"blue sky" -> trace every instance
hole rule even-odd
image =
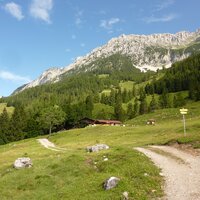
[[[136,34],[169,33],[175,33],[183,30],[190,31],[194,31],[200,27],[200,0],[148,0],[100,0],[0,0],[0,95],[7,96],[15,89],[23,84],[36,78],[45,70],[51,67],[59,67],[66,66],[72,62],[76,57],[85,55],[93,49],[104,44],[113,37],[116,37],[122,34]]]

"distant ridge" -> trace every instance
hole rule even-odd
[[[132,60],[133,66],[145,72],[149,70],[152,71],[157,71],[158,69],[167,68],[171,67],[171,64],[182,59],[186,58],[192,54],[196,52],[200,52],[200,29],[196,30],[198,31],[192,32],[183,31],[175,34],[166,33],[162,34],[140,35],[122,35],[116,38],[112,38],[109,42],[101,47],[96,48],[89,53],[85,56],[79,57],[71,64],[65,67],[59,68],[51,68],[43,72],[41,76],[35,80],[15,90],[13,94],[20,92],[26,89],[47,83],[53,83],[57,82],[62,79],[63,75],[70,73],[74,73],[84,69],[86,71],[91,71],[97,68],[99,66],[92,65],[92,67],[89,65],[99,59],[103,59],[108,57],[114,54],[120,54],[128,56]]]

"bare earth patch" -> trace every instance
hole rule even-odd
[[[160,168],[165,179],[165,183],[164,188],[165,192],[165,196],[162,200],[200,200],[200,156],[195,153],[190,153],[190,151],[184,151],[174,147],[166,146],[150,146],[150,148],[134,148],[147,156]],[[180,162],[181,159],[184,162]]]

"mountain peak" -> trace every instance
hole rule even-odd
[[[54,67],[47,70],[37,79],[23,87],[20,91],[32,87],[50,82],[50,83],[54,83],[60,80],[63,74],[74,71],[78,71],[82,69],[83,66],[88,66],[92,63],[99,59],[103,59],[108,57],[114,54],[120,54],[128,56],[132,60],[133,66],[139,69],[144,72],[148,70],[155,71],[164,67],[166,68],[170,67],[172,63],[183,59],[188,57],[191,53],[200,51],[200,40],[197,38],[200,38],[200,29],[198,29],[194,32],[182,31],[174,34],[168,33],[162,33],[147,35],[138,35],[134,34],[128,35],[123,34],[108,41],[108,43],[100,47],[98,47],[93,50],[85,56],[79,57],[71,64],[65,67],[60,68]],[[92,69],[87,68],[87,71]]]

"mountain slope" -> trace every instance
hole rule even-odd
[[[111,39],[108,43],[101,47],[95,49],[90,53],[85,56],[77,58],[74,63],[62,68],[52,68],[46,71],[37,79],[21,88],[16,90],[15,93],[22,91],[28,88],[47,83],[53,83],[58,81],[62,79],[63,75],[83,71],[91,71],[95,70],[99,67],[96,63],[96,61],[104,59],[115,54],[119,54],[127,56],[130,58],[133,66],[145,72],[148,70],[155,71],[158,69],[162,69],[163,67],[168,68],[175,62],[186,58],[193,53],[200,51],[200,29],[195,32],[181,32],[174,34],[163,34],[141,35],[121,35],[120,37]]]

